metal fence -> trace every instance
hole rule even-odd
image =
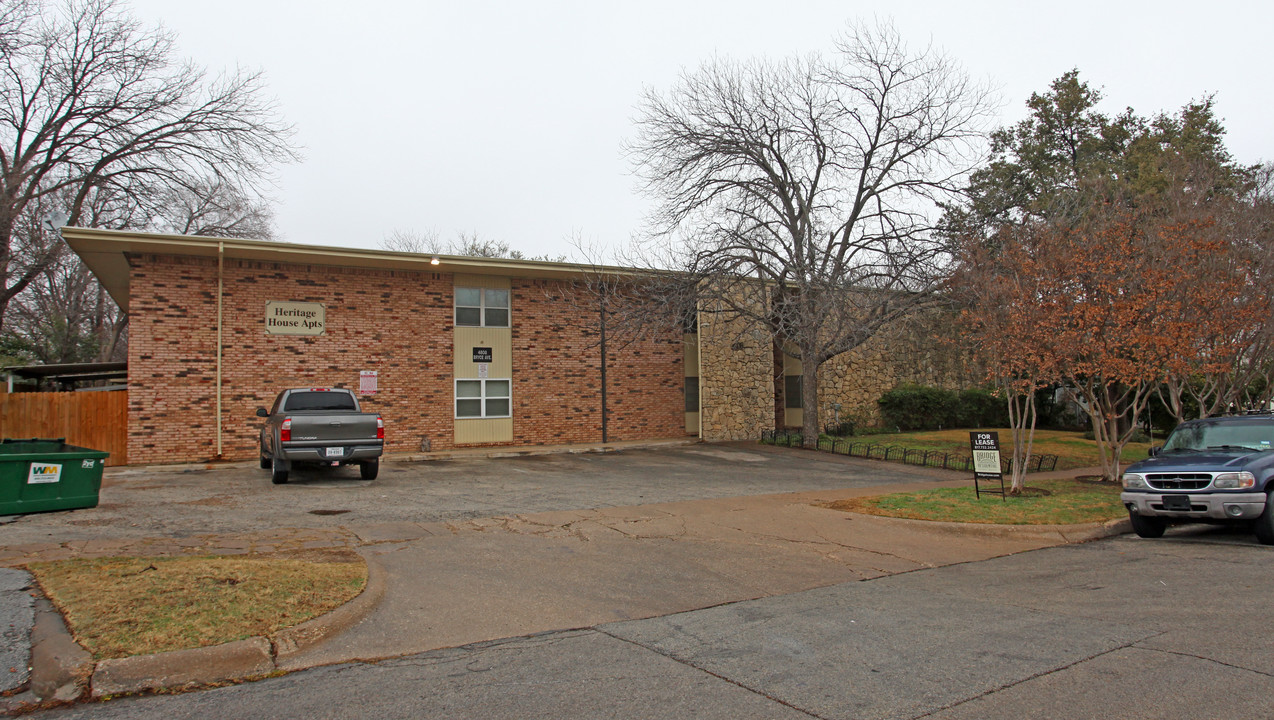
[[[821,437],[816,446],[806,443],[800,432],[786,432],[764,431],[760,442],[788,447],[802,447],[867,459],[879,460],[952,470],[973,471],[972,455],[934,450],[911,449],[901,445],[890,445],[873,442],[861,438]],[[1053,471],[1056,467],[1058,457],[1049,453],[1032,455],[1027,472]],[[1012,458],[1001,455],[1002,473],[1010,473]]]

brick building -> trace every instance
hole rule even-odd
[[[129,317],[127,461],[138,464],[255,458],[258,452],[258,407],[269,405],[278,391],[287,387],[330,386],[364,390],[364,406],[385,417],[388,453],[473,446],[557,445],[697,436],[707,440],[754,439],[778,423],[800,425],[799,360],[788,356],[776,364],[773,345],[701,307],[694,335],[675,330],[636,343],[610,344],[604,358],[595,323],[596,311],[571,302],[572,290],[595,269],[573,264],[439,256],[255,241],[64,228],[63,236]],[[901,381],[957,388],[976,384],[979,375],[951,345],[932,341],[942,317],[879,336],[820,367],[820,425],[849,417],[861,425],[879,417],[875,399]]]
[[[686,437],[686,344],[680,331],[607,351],[604,419],[600,338],[562,290],[589,269],[569,264],[438,256],[264,242],[65,228],[64,237],[129,316],[128,462],[138,464],[256,458],[258,451],[257,406],[268,406],[279,389],[297,386],[363,387],[365,408],[386,418],[388,453],[482,445],[542,445]]]

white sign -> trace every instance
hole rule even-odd
[[[478,377],[481,379],[485,379],[489,377],[489,363],[480,363],[477,365],[478,371]]]
[[[325,334],[325,307],[320,303],[279,301],[267,301],[264,320],[266,333],[272,335],[296,335],[313,336]]]
[[[377,391],[378,375],[378,371],[365,371],[360,371],[359,394],[368,395],[373,394]]]
[[[56,483],[60,481],[60,477],[62,466],[58,464],[38,463],[34,462],[30,464],[28,479],[28,484],[37,484]]]

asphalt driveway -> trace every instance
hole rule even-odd
[[[610,452],[400,462],[384,461],[376,481],[359,480],[358,468],[298,469],[288,485],[272,486],[268,472],[249,462],[204,469],[129,468],[106,471],[98,508],[23,516],[0,524],[0,546],[148,537],[182,538],[201,534],[251,533],[276,528],[333,528],[352,525],[443,522],[525,513],[626,506],[704,499],[958,479],[964,474],[939,471],[753,445],[694,445],[632,449]]]

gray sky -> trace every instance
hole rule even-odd
[[[1104,109],[1114,113],[1129,105],[1145,116],[1215,92],[1231,151],[1243,163],[1274,159],[1269,42],[1274,13],[1271,2],[929,2],[766,1],[514,2],[367,0],[220,0],[201,4],[182,0],[131,0],[135,16],[176,30],[181,51],[207,68],[261,68],[286,120],[296,125],[305,160],[278,172],[277,225],[283,240],[313,244],[374,248],[392,230],[436,231],[445,239],[463,231],[506,242],[528,254],[571,254],[573,235],[601,247],[625,244],[647,208],[622,153],[642,87],[670,88],[680,72],[712,57],[784,56],[831,49],[833,37],[853,18],[889,17],[913,47],[933,42],[975,76],[999,87],[1003,124],[1023,118],[1026,98],[1072,67],[1105,95]]]

